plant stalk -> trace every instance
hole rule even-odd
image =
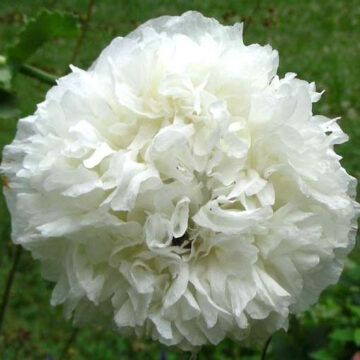
[[[28,76],[36,79],[50,85],[56,85],[56,77],[42,70],[27,64],[22,64],[19,69],[19,72]]]
[[[70,347],[75,340],[79,330],[78,328],[74,327],[71,332],[70,336],[66,342],[61,352],[60,358],[61,360],[66,358],[67,356],[68,351]]]
[[[22,251],[22,248],[19,244],[16,248],[16,251],[14,257],[12,266],[8,276],[4,292],[2,298],[2,300],[0,310],[0,334],[2,330],[2,326],[7,306],[9,299],[12,286],[14,281],[14,277],[19,263]]]
[[[262,351],[261,360],[266,360],[266,357],[267,351],[269,347],[270,343],[272,339],[272,336],[270,336],[267,340]]]

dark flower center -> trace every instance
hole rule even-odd
[[[182,236],[175,238],[174,236],[172,239],[172,246],[177,246],[182,247],[188,249],[192,248],[191,247],[191,240],[189,239],[189,235],[186,231]]]

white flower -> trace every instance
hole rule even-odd
[[[162,17],[149,21],[124,38],[115,38],[87,72],[72,66],[72,73],[58,80],[33,115],[20,120],[15,141],[4,148],[2,170],[10,185],[4,190],[12,216],[13,240],[27,249],[42,262],[44,277],[56,282],[51,301],[53,305],[64,303],[67,315],[79,322],[97,322],[101,319],[116,326],[123,334],[149,338],[187,350],[209,343],[216,344],[226,337],[245,342],[265,338],[278,329],[287,327],[288,315],[305,309],[315,302],[323,289],[338,280],[346,256],[353,246],[358,205],[354,200],[355,181],[341,166],[333,146],[348,140],[335,120],[312,114],[312,102],[320,100],[314,84],[299,80],[291,72],[281,79],[277,75],[278,53],[269,46],[243,45],[241,25],[225,26],[196,12],[188,12],[178,17]]]

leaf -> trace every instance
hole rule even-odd
[[[16,107],[8,105],[4,105],[0,104],[0,119],[5,119],[14,118],[18,117],[21,113],[21,111]]]
[[[300,360],[304,359],[304,353],[307,353],[307,349],[302,338],[299,338],[299,334],[296,331],[292,333],[285,333],[282,331],[278,331],[273,337],[271,342],[274,359],[283,359]],[[295,329],[295,325],[292,328],[293,332]]]
[[[357,346],[360,346],[360,328],[356,328],[358,329],[355,329],[354,334],[354,341]]]
[[[360,306],[353,305],[349,304],[347,307],[349,308],[353,316],[357,318],[360,318]]]
[[[346,342],[353,341],[354,337],[354,330],[351,328],[346,328],[342,329],[337,329],[333,331],[330,335],[330,338],[337,341],[344,343]]]
[[[329,353],[328,353],[326,349],[322,349],[315,352],[312,352],[310,355],[311,359],[320,360],[337,360]]]
[[[360,266],[356,266],[356,267],[351,268],[348,270],[347,270],[346,274],[351,280],[355,282],[359,282],[360,280]]]
[[[80,31],[80,25],[78,19],[75,15],[67,13],[53,12],[43,9],[36,16],[28,21],[19,35],[19,39],[15,44],[8,47],[7,52],[8,62],[15,66],[18,66],[24,62],[42,45],[55,37],[74,37],[79,35]]]

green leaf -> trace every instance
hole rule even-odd
[[[0,119],[7,119],[14,118],[18,117],[21,113],[21,111],[16,107],[9,105],[4,105],[0,104]]]
[[[360,328],[356,328],[358,329],[355,329],[354,334],[354,341],[357,346],[360,346]]]
[[[346,306],[350,309],[350,310],[353,316],[359,318],[360,318],[360,306],[352,305],[350,304]]]
[[[318,360],[337,360],[329,353],[328,353],[326,349],[322,349],[315,352],[312,352],[310,355],[311,359]]]
[[[53,12],[43,9],[36,16],[28,21],[19,35],[19,39],[15,44],[8,47],[7,52],[8,62],[15,66],[18,66],[24,62],[42,45],[46,42],[56,37],[74,37],[79,35],[80,31],[80,25],[78,19],[75,15],[67,13]]]
[[[330,335],[330,338],[337,341],[344,343],[345,342],[353,341],[354,337],[354,330],[351,328],[346,328],[342,329],[337,329],[333,331]]]

